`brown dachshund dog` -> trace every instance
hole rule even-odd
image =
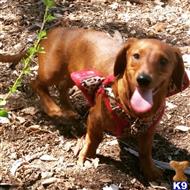
[[[41,45],[44,49],[45,53],[39,53],[38,57],[39,61],[39,67],[37,79],[32,82],[33,88],[40,98],[44,110],[48,115],[52,117],[56,116],[71,119],[76,118],[76,113],[72,110],[68,100],[68,89],[72,87],[74,83],[71,77],[71,73],[78,71],[93,70],[100,72],[102,77],[106,77],[112,75],[114,76],[110,86],[117,101],[129,118],[140,118],[141,122],[140,127],[144,121],[150,120],[164,107],[165,98],[167,95],[170,82],[172,81],[177,89],[181,90],[184,74],[184,66],[180,52],[178,49],[160,41],[155,39],[129,39],[126,43],[122,43],[108,35],[102,32],[79,29],[73,29],[57,28],[49,31],[47,38],[41,41]],[[104,100],[104,93],[96,93],[93,104],[90,109],[87,120],[87,132],[84,145],[79,155],[79,164],[83,164],[86,158],[95,156],[97,148],[103,137],[103,131],[107,130],[115,133],[118,120],[114,120],[112,112],[108,110],[107,106]],[[137,131],[137,135],[139,146],[139,158],[141,167],[146,177],[150,180],[160,177],[162,172],[154,165],[151,154],[155,125],[142,132]],[[54,101],[50,95],[47,88],[52,85],[59,86],[63,108],[61,109]],[[130,125],[137,125],[135,121]]]

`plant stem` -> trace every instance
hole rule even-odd
[[[36,53],[37,51],[34,52],[29,54],[29,56],[23,60],[22,61],[24,64],[24,66],[21,72],[15,81],[11,88],[12,89],[13,89],[17,88],[18,84],[22,77],[25,73],[25,72],[29,65],[31,60]],[[46,19],[48,14],[49,8],[50,7],[46,6],[44,15],[42,24],[40,28],[39,33],[42,32],[45,26],[47,20]],[[37,49],[38,46],[40,41],[41,41],[41,38],[37,37],[36,41],[35,41],[33,46],[35,50],[36,49]],[[2,101],[5,102],[9,97],[12,93],[12,90],[9,90],[9,91],[5,97],[4,97]]]

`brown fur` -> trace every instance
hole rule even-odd
[[[47,38],[41,41],[41,45],[44,49],[46,53],[39,53],[38,57],[39,61],[39,67],[37,79],[32,82],[33,89],[40,97],[43,108],[48,115],[52,117],[56,116],[73,119],[76,115],[71,109],[68,100],[67,90],[72,87],[73,83],[70,77],[70,73],[81,70],[93,69],[101,72],[105,76],[113,74],[117,77],[113,85],[113,91],[126,111],[133,117],[149,117],[153,116],[165,99],[169,82],[171,78],[180,90],[184,73],[184,68],[182,59],[179,50],[167,44],[155,39],[129,39],[126,43],[122,43],[104,33],[90,30],[57,28],[49,31]],[[113,121],[102,100],[102,95],[97,95],[95,105],[91,107],[87,122],[87,132],[84,146],[79,155],[79,163],[82,164],[87,157],[94,157],[98,146],[102,139],[104,130],[115,131],[115,121]],[[138,114],[132,110],[129,102],[132,94],[137,84],[136,79],[138,74],[143,72],[151,76],[152,80],[147,88],[158,89],[153,98],[153,106],[151,110],[142,114]],[[160,171],[153,163],[151,154],[152,148],[152,144],[155,127],[138,137],[140,161],[141,167],[147,178],[151,179],[155,179],[161,175]],[[51,97],[48,91],[48,87],[52,85],[61,86],[60,90],[61,94],[61,98],[64,104],[63,109],[58,106]],[[140,54],[139,60],[134,58],[134,54]]]
[[[11,66],[9,67],[13,69],[19,62],[22,58],[26,57],[27,55],[26,51],[22,50],[20,53],[13,55],[6,55],[0,54],[0,61],[3,62],[12,62]]]

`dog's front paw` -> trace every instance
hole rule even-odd
[[[86,158],[95,158],[96,152],[96,151],[90,148],[89,145],[90,144],[85,144],[80,152],[78,157],[78,161],[77,164],[81,166],[83,166],[83,165],[86,160]]]
[[[83,166],[86,159],[86,155],[84,151],[84,147],[80,152],[78,158],[77,165],[79,166]]]
[[[148,167],[144,166],[142,169],[142,170],[146,178],[150,181],[155,181],[161,179],[161,178],[163,175],[163,170],[161,170],[161,169],[157,167],[153,164],[152,166],[146,166]]]
[[[85,158],[82,158],[80,157],[77,162],[77,165],[81,167],[83,167],[84,166]]]
[[[71,110],[65,110],[67,111],[63,111],[62,117],[64,118],[62,119],[73,121],[78,121],[80,119],[80,115],[77,113]]]
[[[56,117],[61,118],[63,115],[63,113],[60,107],[56,106],[52,106],[51,108],[45,109],[44,109],[46,113],[49,117],[55,118]]]
[[[76,125],[76,124],[78,125],[81,119],[81,117],[76,113],[72,111],[68,110],[64,111],[66,110],[62,110],[59,112],[60,111],[56,112],[51,112],[51,116],[49,113],[48,115],[54,119],[55,119],[56,123],[60,124],[69,125]]]
[[[82,137],[78,139],[77,143],[74,149],[74,155],[77,156],[79,155],[80,151],[81,151],[83,146],[84,146],[84,141],[85,139],[83,135]]]

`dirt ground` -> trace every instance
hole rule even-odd
[[[126,151],[123,142],[121,150],[116,138],[107,134],[98,149],[97,158],[86,162],[83,168],[78,167],[76,164],[77,159],[74,155],[74,149],[77,143],[77,139],[84,133],[82,129],[85,125],[82,120],[77,126],[69,125],[66,126],[58,122],[47,117],[42,111],[39,104],[39,99],[34,94],[30,86],[30,79],[35,77],[37,69],[37,62],[35,58],[31,65],[31,73],[23,79],[22,84],[19,88],[17,93],[11,96],[7,106],[9,113],[9,120],[4,120],[0,119],[0,190],[12,189],[31,190],[42,190],[46,189],[51,190],[96,190],[101,189],[108,190],[127,189],[137,190],[170,189],[172,184],[172,179],[174,172],[166,170],[163,180],[159,183],[148,183],[140,171],[138,165],[138,159]],[[88,28],[109,32],[111,34],[116,30],[120,31],[124,39],[131,37],[154,37],[175,45],[180,48],[184,56],[185,65],[186,69],[190,69],[190,0],[181,0],[162,1],[160,0],[151,1],[101,0],[57,0],[56,5],[51,11],[57,19],[51,23],[46,25],[47,29],[58,25]],[[190,160],[190,87],[184,91],[167,99],[167,105],[166,112],[160,124],[157,129],[153,147],[153,155],[154,159],[166,162],[173,160]],[[36,37],[36,33],[40,28],[44,11],[44,7],[42,1],[32,0],[0,0],[0,53],[14,53],[19,52],[22,48],[30,46]],[[0,63],[0,99],[5,96],[10,86],[19,74],[22,64],[17,65],[16,69],[11,70],[8,63]]]

